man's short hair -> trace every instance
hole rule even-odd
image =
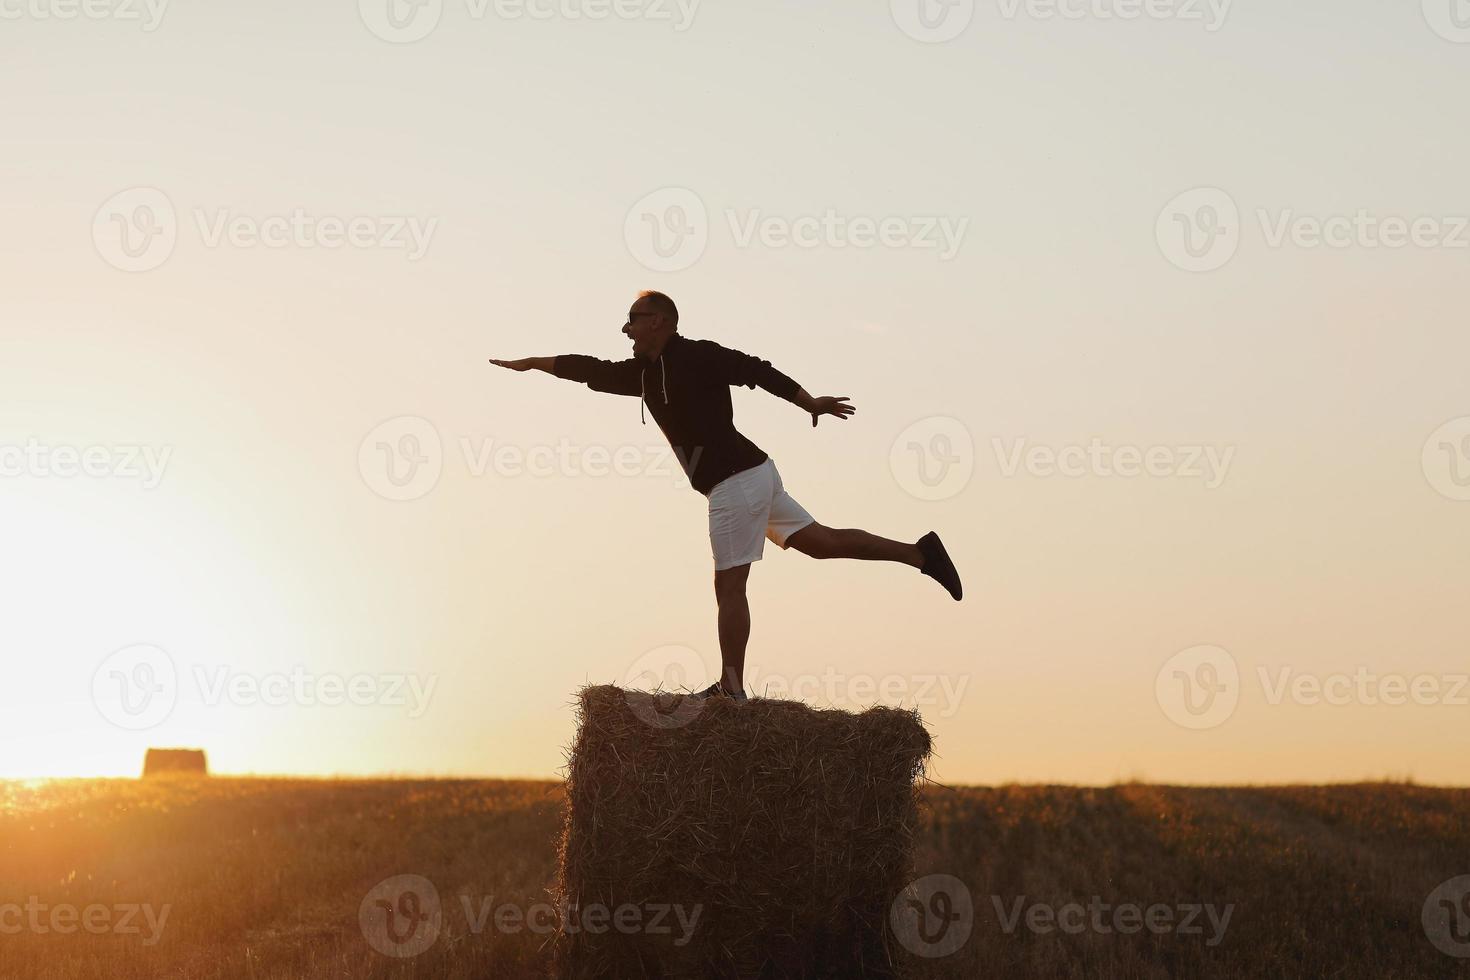
[[[638,298],[648,300],[653,311],[668,316],[675,328],[677,328],[679,317],[677,306],[671,298],[662,292],[651,290],[645,290],[640,293]]]

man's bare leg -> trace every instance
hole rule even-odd
[[[718,606],[718,633],[722,659],[722,686],[729,695],[743,693],[743,674],[746,648],[751,626],[746,587],[750,567],[749,563],[723,570],[715,570],[714,584]]]
[[[924,558],[916,544],[887,539],[860,529],[836,529],[813,523],[792,534],[787,540],[788,546],[817,559],[842,558],[899,562],[918,568],[922,567]]]

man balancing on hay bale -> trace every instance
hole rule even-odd
[[[675,303],[661,292],[645,291],[633,303],[622,331],[632,342],[633,358],[612,362],[578,354],[490,361],[515,371],[540,370],[561,378],[584,383],[594,390],[640,397],[669,441],[693,487],[707,496],[724,679],[697,694],[701,699],[722,693],[742,702],[745,651],[751,626],[745,586],[752,562],[762,559],[764,538],[817,559],[844,558],[901,562],[938,581],[958,601],[963,596],[959,576],[936,532],[930,531],[913,544],[887,539],[859,529],[834,529],[818,523],[785,489],[772,459],[733,427],[730,385],[757,386],[808,411],[814,427],[823,414],[845,419],[856,411],[846,396],[813,398],[796,382],[766,361],[708,340],[687,338],[677,332],[679,316]]]

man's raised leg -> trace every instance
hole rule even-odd
[[[885,538],[860,529],[836,529],[813,523],[797,531],[787,539],[788,546],[817,559],[844,558],[900,562],[919,569],[923,564],[923,556],[917,545]]]
[[[959,576],[936,533],[930,532],[915,543],[907,543],[881,537],[860,529],[833,529],[817,523],[812,523],[793,533],[787,540],[787,545],[811,557],[822,559],[843,558],[900,562],[919,569],[927,576],[935,579],[957,601],[963,596]]]

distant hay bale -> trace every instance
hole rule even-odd
[[[207,776],[206,754],[202,749],[150,748],[146,751],[143,773],[144,777],[179,774]]]
[[[565,823],[559,844],[559,876],[553,893],[562,919],[555,940],[556,974],[565,980],[588,978],[902,977],[905,953],[888,928],[889,908],[911,878],[919,799],[917,784],[931,751],[931,739],[917,712],[877,706],[858,714],[772,699],[702,701],[680,694],[629,692],[614,686],[587,686],[579,694],[577,735],[568,756]],[[663,905],[677,910],[662,917],[663,933],[654,921]]]

